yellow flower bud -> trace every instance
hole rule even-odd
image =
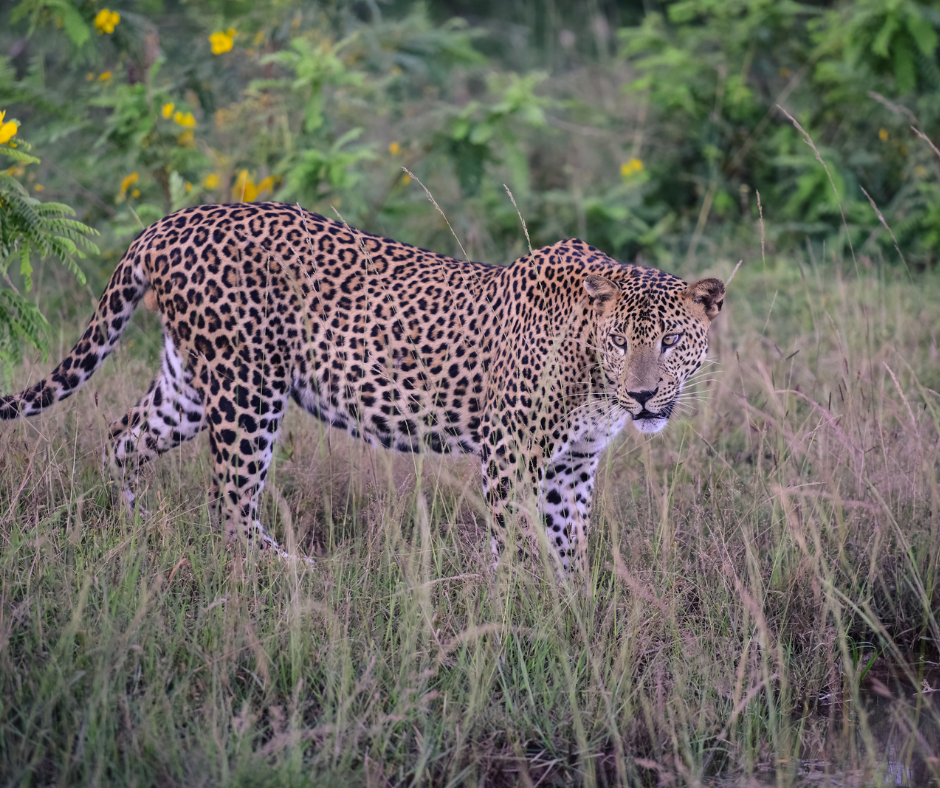
[[[112,34],[115,28],[120,21],[120,13],[113,12],[108,9],[101,9],[96,15],[93,21],[94,26],[98,30],[99,34]]]
[[[228,52],[233,48],[233,36],[225,32],[215,32],[208,37],[213,55],[219,55]]]
[[[621,165],[621,175],[626,178],[636,173],[642,172],[644,168],[643,162],[636,158],[630,158],[629,160]]]
[[[121,182],[120,191],[122,195],[126,193],[129,187],[138,181],[139,177],[139,172],[133,172],[125,177]]]
[[[191,129],[195,128],[197,124],[195,118],[191,112],[184,113],[180,111],[176,111],[173,116],[176,123],[184,128]]]

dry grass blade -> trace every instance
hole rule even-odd
[[[910,276],[910,270],[902,252],[901,251],[896,237],[873,199],[861,184],[859,187],[869,201],[871,206],[883,227],[887,230],[891,237],[896,250]]]
[[[529,235],[525,221],[508,186],[504,183],[504,187],[519,217],[527,242],[527,246],[530,254],[533,251]]]
[[[803,136],[805,142],[813,151],[816,158],[823,168],[831,185],[832,190],[840,209],[843,225],[846,231],[846,236],[854,262],[855,258],[854,248],[849,233],[846,219],[841,199],[829,169],[812,139],[795,118],[785,109],[781,105],[777,104],[777,108],[789,119],[794,126]]]
[[[462,253],[465,260],[470,260],[466,252],[457,235],[446,216],[446,215],[437,202],[430,191],[417,176],[412,173],[408,168],[403,166],[401,170],[418,183],[425,192],[429,200],[442,217],[450,230]]]
[[[915,114],[910,110],[902,105],[892,102],[882,95],[874,91],[869,91],[867,95],[893,112],[906,118],[912,123],[919,123]]]
[[[759,214],[760,234],[762,261],[766,269],[765,244],[765,232],[761,200],[759,190],[755,190]]]
[[[915,127],[911,126],[912,131],[918,136],[926,142],[938,157],[940,157],[940,151],[928,137]]]

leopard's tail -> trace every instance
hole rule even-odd
[[[136,240],[123,257],[98,303],[96,311],[83,335],[70,352],[47,377],[17,394],[0,397],[0,420],[9,420],[36,415],[45,409],[70,396],[83,386],[98,369],[116,345],[149,287],[148,277],[138,253],[139,244]]]

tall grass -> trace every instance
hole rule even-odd
[[[751,263],[738,272],[712,336],[711,364],[663,436],[628,435],[604,458],[584,587],[504,566],[490,573],[475,461],[374,452],[294,411],[286,420],[264,516],[280,537],[317,557],[313,568],[226,551],[206,498],[210,466],[204,440],[167,455],[149,473],[144,501],[153,514],[144,522],[111,508],[100,469],[107,424],[138,398],[151,372],[133,352],[121,349],[82,394],[47,415],[3,429],[0,445],[0,768],[5,784],[264,785],[691,785],[768,777],[780,786],[831,777],[922,784],[940,778],[940,709],[928,663],[937,661],[940,533],[940,377],[935,327],[940,325],[936,274],[901,279],[863,260],[850,276],[806,258],[768,269]],[[880,693],[877,707],[864,701],[872,685]],[[22,369],[21,384],[46,369]]]

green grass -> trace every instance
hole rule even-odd
[[[139,332],[77,397],[42,418],[3,427],[0,441],[0,774],[9,785],[689,785],[767,779],[779,785],[798,784],[810,768],[880,783],[888,771],[882,727],[890,721],[894,761],[908,764],[911,784],[940,778],[940,712],[934,694],[915,694],[940,646],[938,564],[940,553],[940,368],[936,336],[940,320],[936,274],[902,279],[876,268],[844,275],[795,262],[770,270],[746,265],[736,276],[712,336],[712,358],[688,410],[653,441],[628,434],[603,461],[586,581],[569,586],[507,566],[490,574],[475,462],[374,452],[294,411],[286,419],[265,516],[279,537],[317,556],[313,569],[226,551],[206,500],[210,471],[204,439],[164,457],[147,476],[145,523],[111,509],[99,464],[108,424],[136,400],[151,375],[138,350],[154,338]],[[876,674],[884,692],[878,716],[866,714],[862,693]],[[20,369],[18,383],[36,379],[50,364]],[[731,264],[715,263],[711,272],[730,274]]]

